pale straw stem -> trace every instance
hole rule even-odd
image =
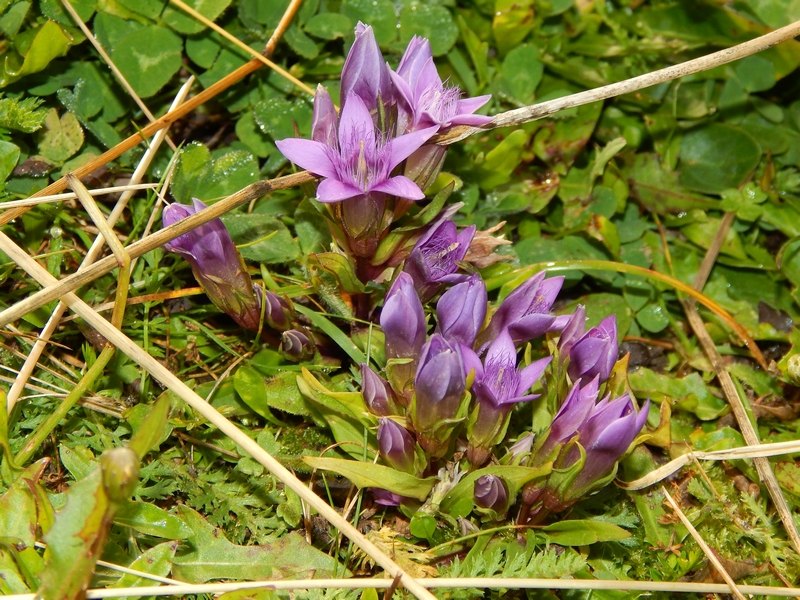
[[[67,192],[65,193],[55,194],[46,196],[34,197],[18,200],[0,202],[0,210],[15,208],[23,206],[27,207],[47,203],[59,202],[76,198],[75,192]],[[114,186],[110,187],[93,189],[87,192],[93,196],[96,196],[128,191],[135,191],[153,189],[159,184],[147,183],[143,184]]]

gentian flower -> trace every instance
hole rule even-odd
[[[426,335],[426,325],[424,309],[415,289],[412,278],[406,273],[401,272],[388,291],[380,317],[380,324],[385,336],[386,350],[388,358],[411,358],[416,359],[424,343]]]
[[[481,508],[495,511],[497,513],[504,513],[508,507],[508,491],[507,487],[501,478],[494,475],[484,475],[475,480],[474,487],[474,499],[477,506]]]
[[[501,441],[505,435],[512,405],[538,397],[527,393],[535,382],[540,378],[552,357],[541,359],[522,369],[517,368],[516,348],[508,332],[504,330],[488,348],[483,367],[476,375],[472,389],[477,401],[469,420],[467,433],[468,445],[467,455],[473,466],[480,466],[490,457],[492,447]]]
[[[393,507],[400,506],[406,498],[400,495],[381,488],[371,488],[371,490],[374,502],[379,505],[389,507]]]
[[[558,411],[544,437],[543,445],[537,448],[537,455],[541,458],[541,462],[547,460],[547,456],[557,447],[566,443],[572,439],[586,420],[594,407],[598,397],[599,387],[598,377],[586,383],[580,381],[574,384]]]
[[[458,263],[463,260],[476,230],[474,225],[457,232],[456,224],[449,220],[442,220],[431,226],[426,233],[419,239],[406,260],[404,270],[412,276],[421,300],[426,301],[437,292],[443,283],[457,283],[469,278],[464,274],[457,274]]]
[[[266,291],[261,295],[265,305],[265,313],[264,318],[267,324],[272,328],[278,331],[284,331],[289,328],[290,322],[290,310],[286,301],[276,294],[270,291]]]
[[[417,184],[403,175],[392,176],[390,172],[435,133],[436,127],[431,127],[387,140],[376,131],[368,109],[359,95],[350,94],[341,112],[335,145],[313,140],[290,138],[277,141],[276,146],[290,161],[323,178],[317,189],[317,199],[322,202],[338,202],[373,193],[383,193],[407,200],[419,200],[425,197]],[[320,124],[320,137],[327,127]]]
[[[312,124],[312,139],[329,147],[333,147],[337,145],[338,129],[338,115],[335,107],[326,89],[321,84],[317,87],[314,99],[314,106]]]
[[[226,227],[220,219],[214,219],[164,244],[166,250],[180,254],[190,263],[194,276],[214,305],[231,316],[238,324],[247,329],[255,331],[259,330],[261,305],[261,290],[254,285]],[[205,208],[206,204],[194,198],[191,206],[174,203],[167,206],[163,211],[162,224],[167,227]]]
[[[370,368],[366,363],[361,363],[362,391],[362,395],[366,404],[372,413],[378,416],[386,416],[396,412],[393,395],[388,383]]]
[[[450,288],[442,295],[437,303],[436,312],[439,332],[448,340],[458,342],[471,348],[478,333],[483,326],[486,314],[488,298],[485,284],[479,275],[473,275],[469,279]]]
[[[560,327],[561,331],[558,342],[558,349],[560,357],[563,359],[568,356],[571,349],[578,340],[585,333],[585,321],[586,323],[585,309],[582,305],[578,305],[574,313],[566,318],[563,316],[556,319],[564,319],[563,326]]]
[[[359,22],[355,30],[355,41],[351,47],[342,70],[341,79],[341,94],[343,106],[347,104],[351,95],[355,95],[359,97],[370,111],[377,110],[379,103],[384,105],[393,102],[392,86],[389,69],[376,41],[372,27]]]
[[[445,87],[434,64],[429,41],[423,37],[414,36],[408,45],[396,72],[391,72],[392,80],[398,92],[398,98],[402,114],[401,131],[418,129],[436,125],[442,128],[454,125],[464,125],[481,126],[491,121],[491,117],[472,114],[490,99],[490,95],[461,99],[461,91],[456,87]]]
[[[545,272],[540,272],[519,286],[506,297],[492,318],[483,339],[493,339],[503,328],[508,330],[514,342],[525,342],[540,336],[552,328],[556,319],[550,312],[552,306],[563,283],[563,277],[556,277],[545,279]]]
[[[574,381],[581,379],[599,376],[602,381],[607,380],[617,359],[619,350],[618,346],[616,320],[614,315],[604,318],[599,325],[589,330],[573,344],[569,351],[570,360],[568,370],[570,378]]]
[[[377,435],[380,455],[390,466],[398,470],[414,474],[415,468],[416,442],[409,431],[391,419],[381,418],[379,424]]]
[[[438,457],[448,448],[450,433],[446,421],[457,418],[465,395],[466,373],[458,344],[450,344],[441,334],[434,334],[422,349],[414,383],[415,394],[410,413],[411,422],[421,445],[430,456]]]

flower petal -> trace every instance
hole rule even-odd
[[[420,190],[419,186],[405,176],[396,176],[380,183],[369,191],[383,192],[396,197],[411,200],[420,200],[425,197],[424,193]]]
[[[365,152],[373,152],[376,144],[374,125],[369,110],[361,97],[355,94],[348,94],[340,115],[339,134],[340,153],[345,158],[359,153],[359,145],[363,143]]]
[[[438,126],[433,126],[406,134],[390,140],[386,145],[383,152],[388,152],[389,156],[389,169],[392,170],[400,163],[418,149],[431,137],[438,131]]]
[[[283,155],[293,163],[315,174],[325,177],[336,177],[336,172],[333,164],[330,159],[328,147],[320,142],[297,138],[289,138],[276,141],[276,145]]]
[[[328,203],[341,201],[349,199],[359,195],[363,194],[363,191],[345,182],[342,182],[332,178],[328,178],[319,183],[317,190],[317,200]]]

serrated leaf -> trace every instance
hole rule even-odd
[[[231,543],[222,532],[211,525],[198,513],[184,504],[177,507],[178,515],[192,531],[192,535],[188,538],[189,550],[178,555],[174,558],[173,577],[189,583],[203,583],[212,579],[223,579],[237,581],[273,578],[278,579],[300,579],[313,577],[346,576],[347,571],[332,558],[308,544],[302,536],[295,532],[291,532],[273,543],[261,545],[241,546]]]
[[[436,477],[421,478],[388,467],[367,462],[325,457],[314,457],[304,456],[303,460],[312,467],[334,472],[347,478],[358,488],[380,488],[404,496],[420,500],[424,500],[433,488],[436,481]]]

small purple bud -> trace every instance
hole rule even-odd
[[[276,294],[270,291],[266,291],[263,296],[265,307],[265,321],[270,327],[278,331],[284,331],[290,327],[290,311],[288,303],[282,298]]]
[[[466,281],[452,287],[441,296],[437,304],[437,319],[440,333],[448,340],[458,342],[468,347],[472,346],[478,333],[483,326],[486,314],[488,298],[485,284],[479,275],[473,275]]]
[[[602,381],[607,380],[617,359],[619,351],[618,346],[616,320],[614,316],[604,318],[598,326],[590,329],[574,343],[569,352],[570,358],[568,373],[573,382],[579,379],[587,379],[599,376]]]
[[[529,432],[524,434],[509,448],[509,452],[512,461],[524,460],[531,451],[535,437],[533,433]]]
[[[320,84],[317,88],[315,95],[312,128],[312,139],[325,145],[331,147],[335,146],[337,142],[338,116],[334,105],[326,89]]]
[[[457,283],[465,280],[468,276],[464,274],[458,274],[459,263],[464,259],[476,230],[473,225],[458,232],[455,224],[449,220],[442,220],[430,227],[424,236],[420,238],[406,260],[404,270],[411,275],[422,300],[426,301],[434,295],[444,283]]]
[[[220,309],[228,314],[241,326],[252,331],[258,331],[260,322],[261,295],[254,286],[241,257],[230,235],[222,221],[218,217],[168,242],[164,246],[166,250],[180,254],[190,263],[194,276],[212,302]],[[169,205],[163,210],[162,221],[165,228],[192,215],[207,207],[201,200],[193,199],[193,204],[189,206],[175,203]]]
[[[477,506],[486,509],[492,510],[498,513],[504,513],[508,507],[508,490],[505,484],[501,478],[494,475],[485,475],[480,477],[475,481],[474,488],[474,499]]]
[[[395,469],[409,473],[415,473],[415,459],[416,443],[410,432],[394,421],[385,417],[380,419],[377,435],[380,454],[386,463]]]
[[[426,325],[424,309],[415,289],[413,279],[406,273],[400,273],[388,292],[380,317],[380,324],[385,336],[387,358],[417,358],[425,341],[426,333]]]
[[[558,347],[559,353],[562,359],[566,358],[569,354],[571,349],[574,345],[583,335],[585,331],[585,321],[586,323],[585,309],[582,305],[578,305],[575,311],[566,321],[561,331],[558,342]]]
[[[555,277],[546,279],[543,271],[529,279],[510,293],[504,300],[499,308],[492,318],[486,332],[489,340],[495,337],[503,328],[508,330],[514,342],[526,342],[542,335],[550,329],[555,321],[555,317],[550,312],[552,306],[563,283],[563,277]]]
[[[343,106],[347,103],[351,94],[359,96],[370,111],[377,110],[379,100],[385,104],[390,104],[393,100],[389,69],[377,43],[372,28],[359,22],[355,30],[356,36],[344,64],[341,75],[341,96]]]
[[[386,416],[396,412],[394,405],[393,394],[387,382],[371,369],[366,363],[361,363],[362,388],[362,392],[365,402],[372,413],[378,416]]]
[[[371,488],[373,499],[375,503],[382,506],[393,507],[400,506],[405,499],[404,497],[400,495],[381,488]]]
[[[288,359],[297,362],[303,361],[313,357],[316,349],[315,345],[306,334],[301,331],[293,329],[282,332],[280,347],[281,354]]]
[[[412,410],[411,419],[415,430],[419,433],[430,433],[446,420],[455,418],[459,410],[465,391],[466,375],[458,344],[451,344],[439,334],[434,334],[422,349],[415,379],[415,400]]]

